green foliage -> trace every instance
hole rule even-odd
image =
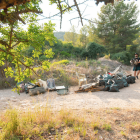
[[[132,54],[126,51],[122,51],[124,52],[114,53],[116,54],[111,54],[110,58],[111,56],[111,59],[120,61],[121,62],[128,65],[130,64],[130,60],[132,59],[132,55],[131,57]]]
[[[120,131],[120,133],[122,136],[126,136],[126,133],[124,131]]]
[[[61,54],[60,55],[66,58],[68,58],[72,55],[64,51],[63,51],[59,53]]]
[[[43,61],[47,59],[48,58],[44,55],[42,55],[39,57],[39,61]]]
[[[111,129],[111,125],[106,123],[103,124],[103,129],[107,130],[108,131],[112,130]]]
[[[34,48],[35,47],[29,46],[30,47],[26,49],[28,50],[25,50],[24,54],[25,52],[25,56],[26,54],[28,57],[32,57]]]
[[[97,27],[95,31],[98,36],[104,43],[104,44],[110,53],[115,53],[125,51],[127,50],[127,45],[131,45],[133,44],[133,40],[137,38],[136,35],[140,30],[139,26],[140,26],[137,21],[138,15],[139,13],[137,5],[133,2],[127,4],[123,1],[119,2],[116,1],[113,6],[110,4],[109,4],[102,6],[101,11],[102,12],[98,15],[98,19],[96,19]]]
[[[84,58],[88,58],[89,56],[89,54],[87,50],[85,48],[81,53],[81,57]]]
[[[86,47],[86,46],[88,42],[88,35],[87,37],[88,33],[88,27],[89,26],[85,25],[80,29],[80,33],[78,38],[81,43],[82,47]]]
[[[31,1],[23,5],[18,5],[18,8],[14,7],[10,7],[8,10],[8,13],[13,12],[19,13],[21,18],[25,21],[23,22],[28,22],[28,30],[26,31],[21,27],[19,21],[18,23],[16,19],[12,22],[8,20],[6,23],[4,21],[1,25],[0,32],[1,35],[0,40],[1,45],[0,46],[0,65],[4,65],[7,61],[12,63],[14,66],[14,68],[9,65],[4,69],[6,77],[12,77],[18,82],[22,81],[26,78],[30,77],[31,74],[36,72],[30,67],[32,66],[36,63],[35,60],[39,58],[39,56],[43,55],[44,56],[39,59],[44,60],[46,56],[47,59],[52,58],[54,54],[52,51],[52,49],[48,49],[44,50],[42,48],[45,44],[45,40],[47,40],[51,46],[52,45],[55,39],[55,38],[53,33],[55,24],[51,23],[51,21],[50,21],[42,26],[38,25],[37,21],[36,23],[37,17],[36,12],[42,11],[39,7],[39,2],[38,0],[36,1]],[[42,62],[42,68],[46,70],[48,70],[49,66],[49,62],[44,61],[46,62]],[[6,11],[2,10],[2,14]],[[28,9],[30,12],[32,13],[28,13]]]
[[[86,48],[86,49],[88,53],[88,57],[93,59],[97,59],[97,57],[100,57],[105,56],[103,55],[107,52],[105,48],[103,47],[105,46],[102,46],[94,42],[92,42],[88,44]]]
[[[73,25],[70,30],[70,31],[65,33],[64,37],[64,41],[69,42],[73,42],[71,43],[75,46],[77,39],[77,35],[76,30],[74,25]]]
[[[56,62],[52,63],[52,65],[61,65],[59,64],[65,65],[69,64],[69,60],[63,60]]]

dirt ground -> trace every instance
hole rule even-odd
[[[56,110],[59,110],[63,108],[76,109],[89,109],[110,108],[116,107],[123,108],[140,108],[140,79],[138,79],[135,84],[130,84],[129,87],[124,88],[119,90],[121,91],[120,92],[116,92],[100,91],[96,92],[78,93],[76,94],[74,91],[78,90],[78,86],[74,86],[70,87],[68,95],[62,95],[64,96],[57,95],[57,92],[46,92],[45,94],[34,96],[29,96],[29,94],[23,93],[19,95],[15,92],[12,91],[12,89],[8,89],[0,90],[0,111],[3,111],[10,108],[16,108],[20,110],[25,110],[25,112],[28,108],[33,109],[37,107],[42,107],[47,105],[48,106]],[[113,60],[103,59],[105,58],[100,58],[99,61],[103,64],[111,68],[112,70],[120,65],[121,65],[121,63]],[[132,66],[129,66],[123,65],[123,69],[129,73],[132,73]]]
[[[81,109],[93,109],[106,108],[110,108],[117,107],[127,109],[133,108],[137,109],[140,108],[140,79],[138,79],[135,84],[130,84],[129,87],[124,88],[119,90],[121,91],[119,92],[115,92],[101,91],[95,92],[79,93],[75,93],[73,92],[79,88],[77,87],[71,87],[68,95],[57,95],[57,92],[46,92],[45,94],[34,96],[29,96],[29,94],[23,93],[19,95],[11,90],[11,89],[0,90],[0,111],[3,111],[10,108],[14,108],[22,110],[27,110],[28,108],[33,109],[37,107],[41,107],[46,106],[46,104],[50,107],[56,110],[60,110],[62,108]]]

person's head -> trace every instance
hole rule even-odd
[[[135,57],[137,58],[138,57],[138,53],[135,53]]]

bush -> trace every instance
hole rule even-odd
[[[66,58],[68,58],[72,55],[64,51],[63,51],[59,54]]]
[[[63,64],[64,65],[69,64],[69,60],[63,60],[56,62],[52,63],[52,65],[58,65]]]
[[[78,57],[81,57],[81,51],[82,53],[84,49],[82,48],[74,47],[73,52],[74,55]]]
[[[106,58],[104,59],[110,59],[110,54],[107,55],[107,53],[104,57]]]
[[[43,61],[47,59],[48,58],[44,55],[41,55],[39,58],[40,61]]]
[[[111,55],[111,59],[115,60],[119,60],[118,61],[127,65],[129,65],[130,64],[131,56],[130,52],[124,51],[122,52],[116,53]]]
[[[94,42],[91,42],[87,45],[86,49],[88,53],[89,57],[89,58],[96,59],[98,58],[96,57],[103,57],[104,55],[107,51],[104,46],[102,46]]]
[[[86,50],[85,48],[81,53],[81,57],[84,58],[88,58],[89,56],[89,54]]]

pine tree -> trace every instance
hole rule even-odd
[[[138,12],[139,14],[137,5],[133,2],[129,4],[125,4],[122,0],[121,2],[115,2],[113,7],[111,4],[104,5],[101,9],[101,13],[99,14],[98,15],[99,19],[96,19],[97,26],[96,31],[98,37],[104,41],[104,44],[110,52],[110,53],[114,53],[124,51],[126,51],[126,46],[129,45],[133,44],[133,40],[137,39],[136,38],[135,34],[137,34],[140,30],[139,26],[140,26],[137,22]]]

